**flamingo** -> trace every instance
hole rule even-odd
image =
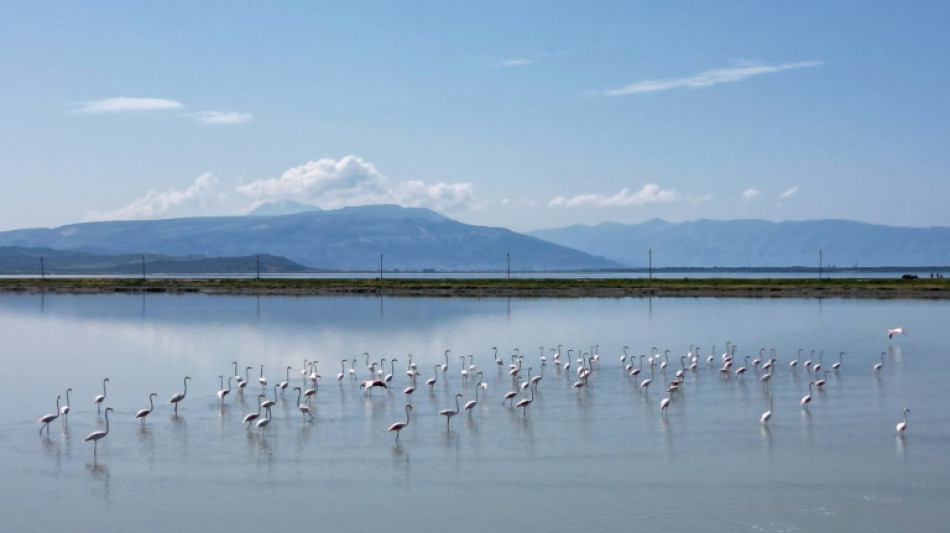
[[[387,386],[390,385],[394,375],[394,363],[398,361],[395,358],[390,361],[391,365],[391,372],[385,376],[383,380],[387,385]]]
[[[476,384],[475,393],[475,399],[469,401],[464,405],[463,409],[469,413],[470,417],[475,407],[477,406],[479,397],[479,390],[487,390],[487,384],[480,381]]]
[[[821,350],[819,354],[819,362],[813,366],[813,371],[816,376],[820,370],[821,367],[823,363],[823,350]]]
[[[349,376],[352,378],[356,377],[355,376],[355,367],[356,359],[352,357],[351,362],[351,366],[349,370],[348,371]]]
[[[221,382],[221,389],[217,393],[218,398],[220,403],[224,403],[223,402],[225,398],[231,391],[231,385],[232,377],[229,377],[228,382],[228,388],[224,390],[223,379],[223,375],[218,375]]]
[[[262,389],[263,392],[267,384],[267,380],[263,375],[263,364],[261,364],[260,367],[260,371],[259,378],[258,380],[261,385]]]
[[[387,387],[386,383],[383,380],[376,379],[372,380],[365,380],[361,382],[360,387],[362,389],[366,389],[366,394],[371,394],[372,388],[380,387],[386,389]]]
[[[491,348],[494,352],[494,358],[497,365],[498,367],[503,366],[503,361],[502,359],[498,357],[498,351],[497,347],[494,346]]]
[[[444,375],[447,371],[448,367],[448,355],[450,351],[450,350],[446,349],[444,353],[445,361],[445,362],[441,367],[442,372]]]
[[[897,334],[901,334],[906,335],[907,333],[905,332],[903,327],[896,327],[898,328],[889,329],[887,330],[889,339],[893,337],[893,335]]]
[[[393,424],[388,428],[388,432],[396,431],[396,437],[395,441],[397,445],[399,440],[400,431],[408,425],[410,421],[410,413],[412,409],[412,405],[407,403],[405,407],[406,415],[406,422],[397,422]]]
[[[67,417],[70,411],[70,399],[69,394],[72,390],[71,388],[67,388],[66,393],[66,404],[62,406],[59,410],[60,414],[63,418],[63,422],[66,423],[67,421]]]
[[[426,383],[431,389],[436,384],[439,370],[441,367],[441,365],[435,365],[435,370],[434,377],[427,380]]]
[[[103,379],[103,394],[98,395],[94,398],[94,402],[97,407],[97,413],[101,414],[101,405],[106,397],[106,384],[109,380],[109,377]]]
[[[812,398],[812,387],[814,386],[814,382],[809,382],[809,393],[801,399],[800,404],[803,409],[807,409],[808,405]]]
[[[513,407],[514,402],[514,398],[519,394],[519,390],[515,390],[509,391],[505,393],[502,404],[503,406],[506,401],[511,401],[511,406]]]
[[[826,370],[824,372],[824,377],[815,381],[815,387],[817,388],[821,388],[826,383],[827,375],[830,371]]]
[[[55,413],[45,415],[38,420],[42,425],[40,428],[39,433],[41,435],[44,428],[47,430],[47,436],[49,436],[49,424],[60,416],[60,402],[61,396],[58,394],[56,402],[56,409]]]
[[[620,363],[623,364],[627,361],[627,356],[628,346],[624,345],[626,346],[623,346],[623,355],[620,356]]]
[[[799,348],[801,349],[798,349],[798,354],[797,358],[790,361],[789,366],[793,369],[793,373],[794,371],[801,357],[801,356],[803,349]]]
[[[407,404],[411,404],[411,396],[415,390],[415,387],[410,385],[410,386],[406,387],[403,392],[406,396]]]
[[[154,409],[153,397],[157,397],[159,395],[153,391],[149,396],[149,400],[150,404],[149,408],[144,408],[140,410],[135,414],[135,418],[139,418],[143,427],[145,422],[146,417],[150,415]]]
[[[672,398],[672,391],[669,391],[667,397],[662,399],[660,404],[661,416],[666,417],[668,408]]]
[[[248,413],[243,419],[242,423],[247,424],[248,431],[252,422],[259,418],[262,409],[259,404],[257,412]],[[258,395],[258,401],[266,397],[266,395],[262,393]]]
[[[340,381],[345,377],[346,369],[346,364],[347,360],[342,358],[341,363],[341,371],[337,376],[337,380]]]
[[[285,381],[279,382],[278,385],[282,398],[286,388],[289,386],[289,371],[293,368],[290,366],[286,366],[286,377]]]
[[[641,391],[646,388],[652,383],[654,376],[654,367],[655,363],[651,358],[650,366],[650,370],[651,374],[650,378],[642,381],[638,386],[638,391]]]
[[[276,405],[277,389],[276,384],[274,388],[275,392],[275,400],[267,399],[260,404],[261,408],[268,409]],[[262,392],[261,396],[266,397]]]
[[[896,431],[898,435],[902,435],[906,429],[908,424],[907,417],[908,419],[908,413],[910,412],[909,408],[903,408],[904,420],[896,425]]]
[[[246,387],[249,380],[249,371],[253,368],[250,366],[245,366],[245,377],[239,380],[238,381],[238,388],[239,392],[243,395],[243,389]]]
[[[832,369],[837,371],[841,366],[843,358],[843,355],[846,353],[842,351],[842,352],[839,353],[839,360],[832,365]]]
[[[297,406],[303,416],[309,415],[309,421],[313,421],[314,417],[310,406],[306,404],[301,402],[301,386],[296,386],[292,389],[298,391]]]
[[[232,361],[232,364],[234,368],[234,381],[240,385],[245,379],[245,378],[239,375],[238,369],[238,365],[237,361]]]
[[[885,352],[881,352],[880,359],[880,363],[875,364],[873,367],[873,371],[877,374],[879,375],[884,363],[884,360]]]
[[[772,399],[773,397],[771,393],[769,395],[769,409],[761,415],[760,420],[762,424],[767,426],[770,419],[772,415]]]
[[[169,403],[173,403],[175,407],[175,413],[177,416],[177,412],[178,404],[185,398],[187,391],[187,381],[192,378],[189,376],[185,376],[183,381],[184,385],[184,391],[181,393],[177,393],[170,398]]]
[[[531,388],[530,391],[531,395],[530,398],[524,398],[519,401],[515,406],[515,408],[521,407],[523,410],[523,417],[526,418],[526,410],[529,405],[533,402],[534,396],[534,390],[536,389]]]
[[[747,364],[736,369],[734,373],[737,378],[741,377],[747,370],[748,363],[750,358],[747,354],[745,357],[746,363]]]
[[[105,437],[109,431],[109,412],[113,411],[113,407],[106,407],[105,412],[105,418],[106,426],[105,430],[94,431],[85,437],[84,441],[88,442],[90,440],[94,442],[94,457],[98,456],[97,455],[97,445],[98,441]]]
[[[760,377],[760,381],[763,385],[766,391],[768,391],[768,386],[771,378],[774,373],[774,367],[770,368],[769,372],[764,374]]]
[[[269,405],[265,409],[266,413],[265,417],[258,419],[255,425],[257,428],[259,434],[263,434],[263,430],[264,431],[271,420],[271,410]]]
[[[438,413],[446,417],[447,423],[447,432],[450,431],[450,419],[460,413],[459,399],[463,396],[461,393],[457,393],[455,397],[456,404],[456,408],[454,411],[450,409],[444,409]]]

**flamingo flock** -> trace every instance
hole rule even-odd
[[[629,393],[649,402],[650,386],[658,379],[663,396],[659,402],[659,417],[664,420],[672,416],[692,382],[717,377],[722,386],[738,386],[746,376],[754,374],[760,383],[767,408],[758,419],[764,429],[788,414],[774,410],[774,395],[768,388],[780,360],[776,350],[760,348],[754,358],[748,354],[738,355],[739,347],[727,340],[725,351],[718,355],[715,347],[701,365],[700,348],[691,345],[687,351],[673,358],[674,364],[670,366],[670,351],[652,347],[648,354],[630,355],[628,346],[624,346],[619,368],[624,380],[629,381]],[[502,408],[520,413],[520,418],[527,420],[531,406],[545,400],[541,388],[572,390],[580,397],[598,382],[591,377],[602,371],[599,346],[562,352],[563,344],[551,349],[552,373],[544,380],[548,358],[542,346],[537,361],[539,372],[534,374],[533,358],[523,355],[516,347],[506,368],[497,347],[492,347]],[[453,395],[454,402],[437,411],[445,420],[445,432],[452,432],[452,419],[464,411],[470,419],[475,411],[489,409],[482,400],[489,388],[484,376],[490,371],[477,369],[474,354],[460,355],[460,379],[448,379],[449,350],[444,350],[444,364],[434,364],[433,376],[426,381],[430,397],[442,374],[442,388],[461,386],[462,391]],[[335,382],[342,392],[357,384],[366,401],[390,401],[399,397],[392,393],[396,380],[395,358],[372,361],[364,351],[367,379],[358,379],[355,359],[342,358]],[[823,350],[815,351],[800,365],[806,349],[798,348],[784,372],[793,377],[802,371],[807,378],[807,392],[798,403],[803,414],[811,408],[813,396],[829,387],[828,377],[844,371],[844,351],[830,369],[823,369]],[[261,364],[258,381],[262,388],[257,397],[256,408],[240,421],[249,429],[253,426],[262,439],[274,419],[273,408],[282,400],[283,392],[290,385],[292,366],[286,366],[285,379],[269,389]],[[295,405],[301,414],[303,424],[318,423],[316,395],[318,388],[318,361],[305,361],[301,372],[303,384],[291,387],[297,394]],[[405,419],[394,421],[386,432],[395,434],[395,445],[400,446],[400,434],[412,423],[412,399],[420,374],[410,354],[405,374]],[[236,394],[242,400],[252,366],[246,366],[243,377],[235,360],[231,377],[219,373],[218,405],[222,410]],[[93,442],[93,456],[98,457],[98,442],[109,434],[109,415],[117,416],[113,407],[106,405],[108,377],[102,380],[102,393],[92,398],[98,414],[104,413],[105,429],[91,432],[84,440]],[[55,412],[39,417],[40,434],[49,438],[50,426],[61,418],[65,429],[70,411],[70,388],[66,388],[66,405],[60,405],[63,395],[57,395]],[[181,390],[169,399],[175,418],[186,401],[190,376],[184,376]],[[134,417],[144,429],[148,418],[155,410],[156,391],[147,395],[148,406],[135,412]],[[882,352],[869,370],[875,379],[883,379],[886,352]],[[908,430],[908,408],[904,407],[902,420],[894,427],[901,439]],[[474,398],[463,403],[470,377],[474,383]],[[743,361],[742,366],[732,369],[736,360]],[[571,364],[575,350],[577,356],[573,370]],[[888,330],[889,337],[902,330]],[[382,391],[374,400],[373,390]],[[526,358],[533,362],[526,369]]]

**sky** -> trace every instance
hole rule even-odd
[[[265,202],[292,200],[327,209],[381,203],[428,208],[463,222],[523,231],[606,222],[632,224],[655,218],[676,222],[703,219],[843,219],[907,227],[950,226],[950,149],[950,31],[950,2],[572,1],[243,2],[239,1],[91,2],[0,2],[0,231],[106,220],[242,215]]]

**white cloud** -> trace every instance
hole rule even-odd
[[[235,112],[207,111],[203,111],[189,115],[192,118],[204,124],[225,125],[229,125],[241,123],[251,120],[252,116],[247,113]]]
[[[374,165],[355,156],[349,155],[337,161],[329,158],[312,161],[286,171],[278,178],[259,180],[239,187],[236,192],[252,199],[257,203],[287,199],[315,204],[327,209],[356,205],[390,203],[412,207],[425,207],[440,211],[452,211],[478,208],[479,202],[470,183],[427,183],[416,180],[393,182],[378,172]]]
[[[528,59],[520,58],[515,59],[511,59],[500,62],[494,65],[497,68],[509,68],[526,66],[530,65],[534,63],[534,61]]]
[[[208,172],[198,177],[193,184],[183,191],[170,190],[162,192],[150,191],[143,197],[124,207],[108,212],[91,211],[85,215],[85,221],[128,220],[166,218],[191,214],[195,211],[199,211],[220,197],[214,192],[219,181]]]
[[[569,198],[562,196],[556,197],[547,204],[551,207],[575,207],[588,205],[610,207],[620,207],[652,204],[669,203],[680,199],[680,195],[674,190],[662,190],[658,185],[650,183],[645,185],[638,191],[631,193],[627,187],[610,197],[599,193],[580,195]]]
[[[822,65],[822,62],[812,61],[775,64],[749,63],[730,68],[723,68],[704,71],[689,77],[666,79],[655,79],[639,81],[621,88],[607,90],[602,93],[608,96],[617,96],[637,94],[683,88],[696,88],[707,87],[723,83],[737,82],[757,75],[776,73],[788,70],[813,67]]]
[[[141,98],[118,97],[84,102],[74,111],[78,113],[91,114],[133,112],[179,109],[185,107],[182,103],[173,100],[153,98]]]
[[[760,196],[761,192],[756,189],[750,188],[743,191],[741,195],[746,201],[750,201],[759,196]]]
[[[799,188],[799,186],[795,186],[778,195],[777,199],[785,199],[789,198],[793,196],[798,192]]]

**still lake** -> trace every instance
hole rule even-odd
[[[317,528],[328,532],[384,527],[397,531],[938,531],[950,524],[949,302],[933,300],[637,298],[609,299],[505,299],[166,295],[75,295],[1,294],[0,301],[4,386],[0,388],[0,470],[5,529],[12,531],[135,531]],[[774,349],[773,414],[767,428],[759,421],[769,402],[753,363],[742,377],[719,373],[727,341],[737,346],[733,370]],[[538,375],[545,355],[545,373],[526,412],[501,402],[514,385],[508,371],[514,353],[522,355],[522,374]],[[290,365],[290,386],[272,409],[272,421],[262,433],[241,423],[244,415],[257,410],[261,364],[270,400]],[[630,378],[620,361],[626,345],[631,356],[669,351],[668,367],[643,391],[637,385],[650,370]],[[301,370],[310,361],[320,361],[313,423],[303,420],[292,386],[310,387]],[[662,417],[659,405],[691,345],[699,358]],[[390,390],[360,391],[359,381],[370,377],[364,352],[394,374]],[[410,423],[396,439],[386,428],[405,419],[408,354],[419,369]],[[474,410],[447,420],[439,412],[475,398],[474,376],[461,376],[473,363],[488,385]],[[234,376],[233,360],[250,369],[247,389],[218,398],[219,375]],[[113,407],[108,435],[94,446],[83,437],[106,426],[93,401],[109,377],[105,405]],[[813,377],[802,364],[821,355],[824,384],[805,410],[799,407]],[[48,437],[36,419],[53,411],[71,386],[69,419],[52,421]],[[578,352],[599,355],[585,387],[575,388]],[[143,428],[134,417],[153,391],[159,395]],[[191,375],[177,417],[168,401]],[[909,407],[909,427],[902,437],[894,429]],[[889,340],[886,330],[899,325],[908,331]],[[558,345],[561,363],[571,361],[567,372],[553,365]],[[794,372],[788,362],[803,355]],[[845,351],[840,370],[831,369]]]

